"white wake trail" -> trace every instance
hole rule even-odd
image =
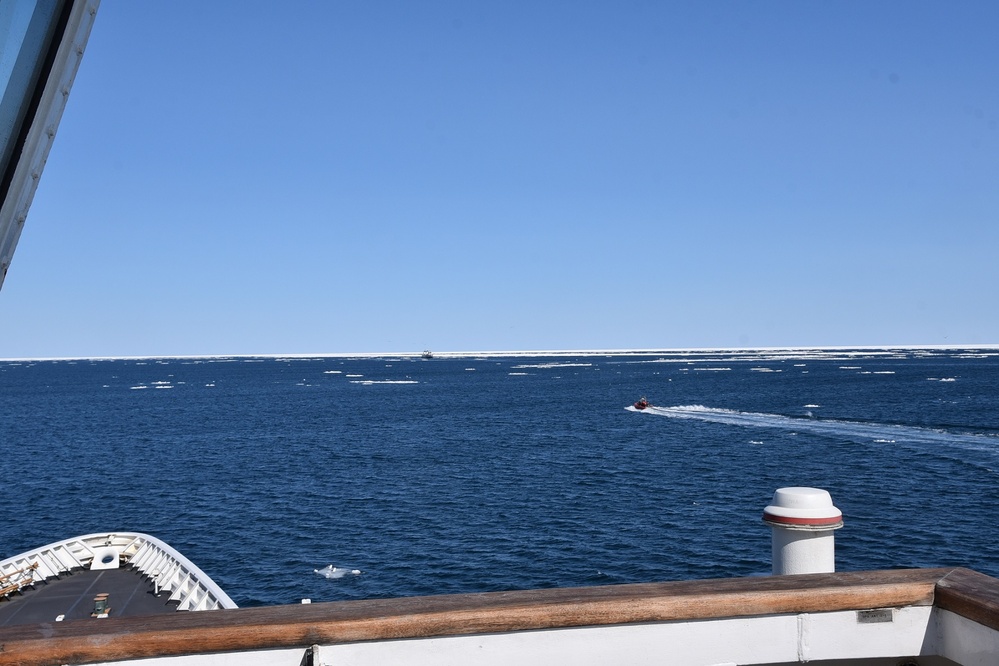
[[[947,444],[993,452],[999,448],[999,437],[987,434],[963,433],[925,427],[831,419],[819,419],[740,411],[696,405],[664,407],[651,406],[643,411],[654,415],[680,419],[691,419],[700,421],[753,428],[765,428],[848,439],[855,441],[900,442],[934,445]]]

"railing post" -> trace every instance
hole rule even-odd
[[[772,529],[772,574],[776,575],[835,572],[834,530],[843,527],[842,512],[834,506],[830,495],[826,490],[803,487],[788,487],[775,490],[772,502],[764,510],[763,519]]]

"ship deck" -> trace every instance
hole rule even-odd
[[[193,665],[241,663],[274,666],[334,663],[358,666],[392,663],[447,665],[576,663],[581,664],[748,664],[784,666],[809,662],[832,666],[896,666],[904,662],[932,666],[994,666],[999,652],[999,580],[970,570],[957,568],[810,574],[455,595],[346,601],[171,614],[154,619],[119,617],[101,621],[81,620],[0,628],[0,665],[133,662],[174,665],[183,657]]]
[[[170,600],[170,592],[162,592],[157,596],[151,579],[130,566],[118,569],[96,570],[78,569],[66,574],[35,583],[33,588],[27,587],[5,599],[0,598],[0,627],[55,622],[61,615],[63,620],[91,619],[95,604],[94,597],[99,594],[108,594],[109,617],[132,617],[171,613],[176,612],[178,603]]]

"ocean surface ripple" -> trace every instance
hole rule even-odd
[[[171,543],[213,577],[241,606],[318,601],[768,574],[770,530],[759,519],[775,488],[794,484],[827,488],[845,515],[846,527],[837,533],[837,565],[841,570],[961,565],[999,576],[994,544],[999,543],[999,353],[977,350],[901,350],[783,354],[766,352],[453,358],[246,358],[49,361],[0,361],[0,436],[8,471],[0,495],[0,557],[82,533],[131,530],[151,533]],[[641,412],[629,405],[644,394],[654,406]]]

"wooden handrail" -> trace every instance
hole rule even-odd
[[[955,595],[970,578],[981,586],[984,579],[999,587],[999,581],[963,569],[918,569],[690,581],[339,602],[180,613],[148,617],[114,618],[19,626],[0,630],[0,665],[85,663],[161,656],[299,647],[367,641],[633,623],[694,620],[933,604],[937,582],[944,578]]]
[[[935,606],[953,612],[999,632],[999,580],[969,569],[959,568],[951,571],[937,583],[935,595]]]

